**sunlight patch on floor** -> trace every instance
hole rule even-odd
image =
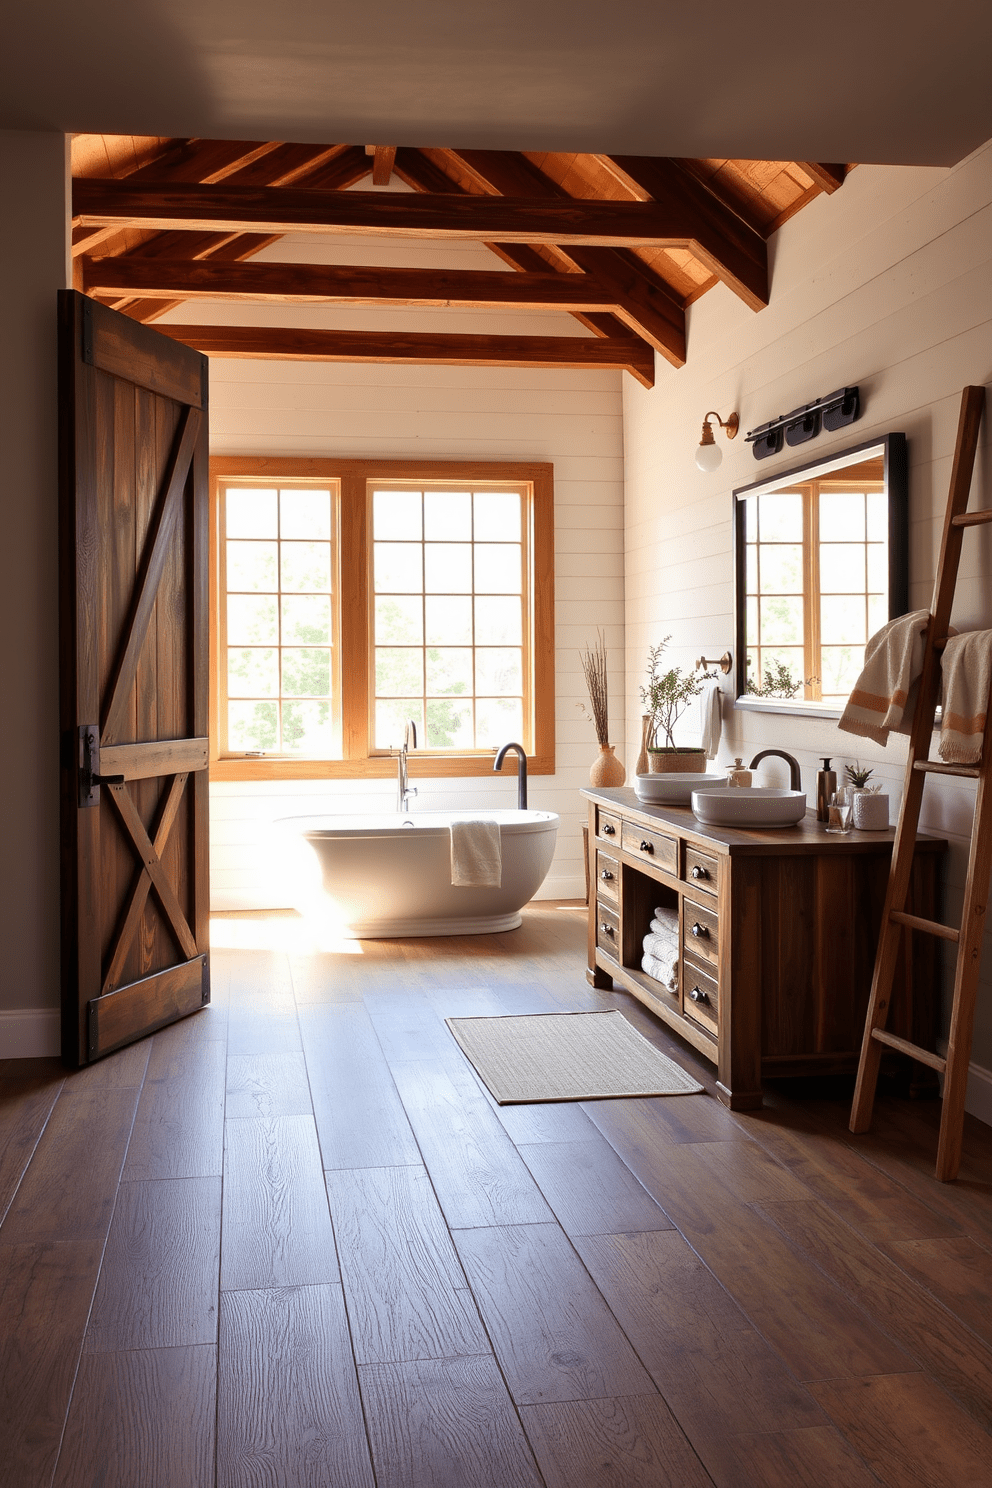
[[[297,914],[277,914],[261,912],[255,914],[226,914],[212,915],[210,921],[210,949],[266,950],[297,954],[311,954],[319,952],[331,952],[344,955],[360,955],[364,954],[361,942],[347,935],[342,927],[314,921]]]

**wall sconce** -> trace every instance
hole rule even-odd
[[[726,421],[722,420],[717,413],[711,411],[706,414],[703,421],[701,439],[695,454],[695,460],[698,468],[702,471],[708,473],[715,471],[721,463],[722,454],[715,442],[710,420],[715,419],[717,423],[724,431],[728,439],[736,438],[739,428],[739,415],[735,412],[730,414]]]

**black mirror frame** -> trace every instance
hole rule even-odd
[[[908,461],[906,435],[898,432],[890,432],[860,444],[772,474],[733,491],[735,663],[735,706],[810,716],[839,716],[840,709],[818,704],[799,704],[751,699],[745,690],[747,653],[746,640],[744,501],[750,494],[803,478],[808,479],[824,467],[842,469],[844,464],[853,463],[880,449],[883,455],[883,477],[888,505],[888,584],[890,620],[909,610],[908,535]]]

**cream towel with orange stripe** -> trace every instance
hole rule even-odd
[[[887,622],[866,644],[864,666],[837,726],[842,730],[869,738],[882,745],[887,743],[890,731],[908,734],[911,728],[917,682],[922,668],[925,628],[930,617],[924,608]]]
[[[943,678],[942,720],[938,752],[944,763],[973,764],[980,761],[992,678],[992,631],[970,631],[949,638],[943,653],[941,663]]]

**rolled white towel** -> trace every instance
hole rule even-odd
[[[667,936],[651,934],[645,936],[642,945],[643,952],[647,955],[658,957],[670,957],[677,954],[678,948],[677,939]]]
[[[450,824],[451,856],[451,882],[453,886],[480,887],[501,887],[501,841],[499,820],[481,816],[474,818],[455,818]]]
[[[648,975],[660,982],[674,992],[678,991],[678,961],[677,956],[674,961],[664,960],[646,955],[642,959],[642,970]]]

